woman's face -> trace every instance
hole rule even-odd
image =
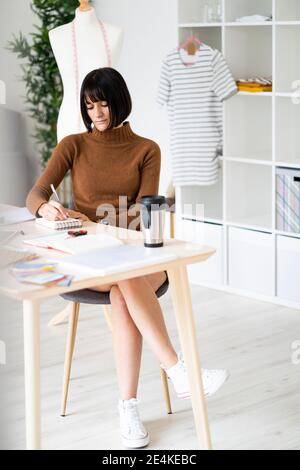
[[[92,102],[88,98],[86,102],[87,112],[94,125],[99,131],[103,131],[107,128],[109,124],[110,118],[109,108],[107,102],[103,101],[96,102]]]

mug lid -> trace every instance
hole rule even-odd
[[[166,202],[166,197],[161,195],[145,195],[147,196],[142,196],[140,200],[140,203],[146,205],[150,205],[154,204],[158,205],[165,204]]]

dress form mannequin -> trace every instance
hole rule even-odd
[[[88,1],[82,0],[80,3],[80,7],[75,10],[74,27],[72,26],[72,22],[55,28],[49,32],[49,40],[62,78],[64,94],[58,117],[57,128],[57,142],[60,142],[65,136],[86,131],[80,114],[79,97],[81,84],[85,76],[92,70],[102,67],[110,66],[114,68],[117,63],[120,55],[123,39],[123,32],[120,28],[110,24],[102,23],[105,30],[110,56],[110,63],[108,63],[108,57],[102,30],[98,19],[93,8],[90,6]],[[64,321],[69,315],[72,303],[68,303],[67,307],[50,320],[49,325],[58,325]],[[75,35],[75,49],[74,46],[74,33]],[[78,73],[78,84],[76,79]]]
[[[86,2],[81,2],[81,6],[75,10],[75,16],[74,21],[55,28],[49,31],[49,36],[50,42],[61,76],[63,84],[64,94],[59,113],[57,125],[57,142],[67,135],[87,131],[80,116],[79,95],[81,84],[85,76],[91,71],[100,67],[115,66],[120,55],[123,38],[123,32],[120,28],[110,24],[102,23],[106,34],[108,49],[105,46],[105,42],[100,23],[93,8]]]

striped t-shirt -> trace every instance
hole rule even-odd
[[[161,106],[167,104],[170,123],[172,166],[172,177],[174,185],[210,185],[216,183],[218,179],[218,158],[217,149],[222,139],[222,101],[235,94],[238,90],[234,79],[221,53],[203,43],[196,52],[194,61],[192,65],[186,65],[183,56],[184,50],[176,48],[166,55],[162,65],[157,98],[157,102]]]

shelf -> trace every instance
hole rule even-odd
[[[272,14],[272,0],[225,0],[225,22],[234,22],[238,18],[245,16],[249,16],[252,15],[257,14],[265,16],[268,16]]]
[[[228,156],[220,157],[222,160],[222,161],[226,160],[227,161],[231,161],[249,164],[258,165],[265,165],[270,166],[272,165],[272,161],[271,160],[261,159],[261,160],[254,158],[258,156],[256,155],[251,155],[247,158],[244,158]],[[262,157],[263,159],[263,155],[259,155]]]
[[[226,226],[231,227],[240,228],[257,232],[259,232],[271,234],[272,232],[271,228],[267,228],[263,225],[265,221],[268,216],[266,214],[260,216],[260,220],[261,224],[259,223],[259,219],[257,218],[256,217],[254,221],[250,216],[249,218],[244,220],[244,224],[243,222],[237,223],[230,221],[229,221],[223,224]]]
[[[273,96],[273,92],[251,92],[239,91],[238,94],[238,96],[245,96],[262,97],[271,97]]]
[[[209,27],[224,27],[222,26],[229,27],[231,26],[236,27],[240,27],[263,26],[274,26],[272,25],[281,26],[287,26],[300,25],[300,19],[295,21],[265,21],[255,22],[243,23],[235,21],[233,22],[191,22],[179,23],[178,26],[180,28],[187,27],[191,28],[192,27],[202,27],[200,28]]]
[[[247,27],[264,26],[272,26],[273,22],[271,21],[266,21],[246,23],[236,22],[236,21],[234,22],[228,22],[224,23],[225,26],[240,27]]]
[[[202,218],[200,217],[196,217],[192,214],[181,214],[181,216],[183,220],[194,221],[203,223],[207,223],[219,225],[223,225],[223,220],[221,219],[217,219],[206,217]]]
[[[275,234],[278,235],[294,238],[298,238],[299,240],[300,236],[300,233],[288,232],[277,230],[275,230]]]
[[[281,26],[287,26],[296,25],[300,25],[300,21],[278,21],[274,22],[276,25]]]
[[[295,86],[296,81],[300,79],[299,42],[300,44],[300,26],[278,26],[276,29],[276,73],[276,92],[285,93],[292,93]]]
[[[225,103],[225,148],[224,155],[231,158],[248,159],[259,161],[271,161],[272,157],[272,100],[263,100],[257,96],[253,96],[238,94]]]
[[[276,97],[276,145],[275,143],[276,150],[276,162],[286,163],[292,165],[300,165],[300,144],[299,140],[300,118],[300,104],[296,105],[292,101],[282,97]]]
[[[190,23],[182,23],[178,24],[178,27],[181,28],[201,28],[218,27],[222,27],[223,23],[213,23],[215,22],[207,23],[196,22],[192,22]]]
[[[260,165],[246,165],[242,163],[227,161],[226,180],[226,209],[227,215],[226,219],[232,223],[239,225],[241,224],[253,227],[258,227],[263,230],[272,230],[272,167]]]
[[[276,162],[275,165],[277,167],[284,167],[300,169],[300,163],[287,162],[279,161],[281,162]]]
[[[236,79],[245,78],[256,76],[263,76],[268,77],[272,76],[272,28],[267,28],[263,26],[255,26],[248,28],[239,25],[226,28],[225,37],[225,42],[226,60],[233,74]]]
[[[275,95],[276,97],[291,98],[295,97],[299,99],[300,95],[299,96],[299,92],[295,92],[297,91],[293,92],[285,92],[287,93],[281,92],[276,92]]]
[[[300,4],[299,0],[275,0],[276,10],[276,22],[281,21],[300,21]]]

